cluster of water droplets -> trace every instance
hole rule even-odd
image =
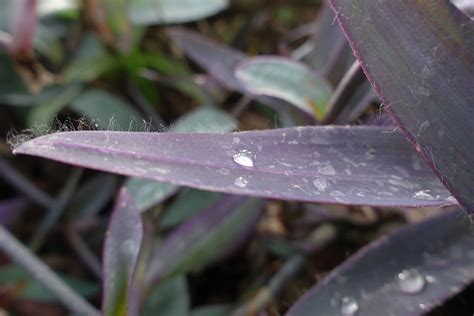
[[[396,279],[400,292],[407,294],[417,294],[422,292],[428,283],[433,283],[437,280],[432,276],[429,275],[425,276],[416,269],[412,268],[410,269],[404,269],[396,275]],[[339,309],[342,316],[353,316],[357,315],[360,309],[359,304],[355,298],[346,296],[340,300],[340,307]],[[426,309],[429,307],[423,303],[418,306],[422,309]]]
[[[255,166],[255,157],[254,153],[246,149],[241,149],[243,150],[240,150],[232,156],[232,160],[237,164],[243,167],[252,168]],[[248,180],[243,176],[238,176],[234,181],[234,185],[240,188],[245,188],[248,184]]]
[[[359,306],[357,302],[354,298],[350,297],[343,297],[341,301],[341,308],[340,310],[342,315],[345,316],[351,316],[356,315],[359,309]]]

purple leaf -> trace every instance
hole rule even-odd
[[[245,87],[246,90],[257,95],[265,95],[282,99],[294,105],[301,110],[322,120],[325,113],[326,106],[332,92],[332,89],[327,81],[322,77],[303,64],[290,59],[276,56],[258,56],[260,57],[247,58],[236,67],[235,71],[235,75]]]
[[[133,315],[129,309],[129,298],[133,289],[133,276],[143,236],[143,229],[140,214],[135,205],[135,203],[126,189],[122,189],[119,194],[109,225],[107,232],[103,253],[104,262],[103,266],[104,272],[104,294],[102,308],[104,316],[118,316]]]
[[[456,204],[455,200],[411,149],[401,134],[388,127],[305,127],[260,131],[214,134],[146,133],[95,131],[69,132],[46,135],[27,142],[16,149],[15,153],[34,155],[81,166],[131,176],[142,177],[205,190],[273,198],[330,203],[387,206],[428,206]]]
[[[314,315],[315,311],[322,315],[423,315],[460,291],[474,280],[474,267],[472,263],[474,256],[472,249],[474,238],[469,220],[462,211],[451,211],[416,224],[409,225],[390,235],[382,238],[365,247],[332,272],[307,293],[288,311],[287,316],[297,316]]]
[[[332,4],[342,27],[367,76],[380,96],[388,111],[406,135],[418,153],[430,166],[447,187],[468,210],[474,211],[474,195],[472,191],[474,183],[474,151],[470,143],[470,135],[474,135],[474,95],[473,91],[474,73],[474,22],[447,0],[377,1],[355,0],[331,0]]]
[[[227,195],[207,209],[200,212],[174,230],[158,247],[153,255],[146,278],[148,284],[156,282],[160,279],[180,273],[184,273],[199,269],[213,261],[222,257],[238,246],[241,242],[245,240],[254,227],[261,214],[262,200],[250,199],[237,196]]]
[[[178,44],[192,60],[203,68],[214,78],[227,89],[245,94],[251,93],[235,76],[234,71],[238,64],[247,58],[247,55],[239,51],[228,46],[223,45],[213,41],[197,33],[179,28],[173,28],[168,31],[170,38]],[[279,110],[292,107],[292,105],[281,100],[266,96],[256,96],[256,100],[268,106]]]
[[[21,198],[11,198],[13,199],[4,200],[0,202],[0,225],[7,225],[9,224],[22,213],[25,208],[27,204],[25,199]]]
[[[294,51],[293,57],[299,59],[327,77],[331,83],[336,84],[339,82],[344,73],[353,61],[349,47],[342,31],[334,21],[335,17],[329,5],[327,0],[324,0],[314,27],[314,35],[306,42]]]

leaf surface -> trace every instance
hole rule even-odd
[[[184,23],[199,20],[215,14],[227,8],[229,4],[229,0],[162,0],[158,1],[154,0],[135,0],[130,2],[130,12],[132,22],[136,25],[149,25],[177,23]]]
[[[109,225],[107,233],[103,252],[104,262],[104,277],[103,281],[104,293],[102,308],[104,316],[121,316],[130,315],[128,312],[128,299],[132,289],[133,275],[138,256],[143,235],[143,227],[140,215],[136,207],[132,198],[126,189],[122,189],[119,194]]]
[[[315,311],[322,315],[423,315],[460,291],[474,280],[474,267],[472,263],[474,256],[472,248],[474,237],[470,222],[462,211],[450,211],[419,223],[409,225],[388,236],[383,237],[362,249],[333,271],[308,292],[287,312],[286,316],[299,316],[314,315]]]
[[[353,49],[369,79],[392,117],[401,128],[420,156],[424,159],[453,194],[467,210],[474,211],[474,195],[472,191],[474,184],[474,151],[470,143],[474,130],[474,92],[474,22],[447,0],[415,0],[411,1],[397,0],[389,1],[331,0],[338,19]]]
[[[261,56],[246,59],[238,65],[235,71],[236,77],[243,83],[247,90],[255,94],[265,95],[280,98],[294,105],[303,111],[322,119],[325,113],[326,105],[331,95],[332,90],[328,82],[322,77],[301,63],[290,60],[292,59],[274,56]]]
[[[282,199],[330,203],[387,206],[411,206],[415,207],[456,204],[455,200],[412,150],[401,134],[388,127],[328,127],[302,127],[283,129],[218,134],[140,133],[97,131],[67,132],[48,135],[31,140],[18,147],[15,152],[43,157],[67,163],[123,175],[147,178],[205,190]]]
[[[151,259],[146,279],[148,283],[153,283],[161,279],[178,274],[197,270],[227,254],[242,242],[254,228],[260,216],[262,209],[262,200],[252,199],[230,195],[226,195],[210,207],[200,212],[179,226],[167,236],[155,251]]]

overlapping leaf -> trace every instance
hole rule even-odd
[[[104,316],[112,315],[115,316],[124,315],[130,315],[128,312],[128,300],[132,286],[134,270],[138,256],[143,235],[143,229],[140,214],[137,209],[132,198],[125,188],[120,193],[111,219],[104,246],[104,294],[102,306]]]
[[[241,243],[253,229],[261,213],[262,200],[227,195],[207,209],[203,210],[181,225],[165,238],[153,255],[146,278],[149,284],[178,273],[185,273],[199,269],[228,253]]]
[[[442,0],[425,1],[421,0],[405,1],[401,0],[385,1],[343,0],[331,0],[337,17],[365,71],[390,113],[423,159],[429,164],[442,181],[468,210],[474,211],[474,195],[472,191],[474,184],[474,151],[470,145],[471,137],[474,133],[474,96],[472,92],[474,87],[474,22],[448,1]]]
[[[378,127],[330,127],[302,127],[285,129],[219,134],[138,133],[100,131],[67,132],[48,135],[34,139],[18,147],[15,152],[43,157],[67,163],[130,176],[140,177],[208,190],[247,195],[307,201],[364,205],[397,206],[422,206],[456,204],[455,200],[430,171],[413,152],[401,134],[390,128]]]
[[[474,280],[474,267],[472,263],[474,256],[472,248],[474,237],[470,222],[462,211],[452,211],[419,223],[410,225],[387,237],[378,240],[361,250],[320,282],[294,305],[286,315],[291,316],[299,316],[326,315],[423,315],[460,291]]]
[[[296,106],[302,110],[321,119],[325,113],[325,107],[330,97],[332,89],[325,79],[304,65],[286,58],[274,56],[261,56],[259,57],[249,58],[239,64],[235,71],[235,75],[242,83],[248,91],[258,95],[265,95],[280,98]]]
[[[205,18],[221,11],[229,5],[229,0],[162,0],[158,1],[154,0],[135,0],[130,2],[130,12],[132,22],[137,25],[150,25],[170,23],[180,23],[189,22]]]

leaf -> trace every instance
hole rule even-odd
[[[89,82],[96,79],[105,73],[113,69],[117,66],[116,60],[110,55],[97,37],[88,33],[82,41],[77,51],[72,60],[62,74],[66,82]]]
[[[432,173],[417,157],[401,134],[388,127],[302,127],[262,131],[216,134],[147,133],[103,132],[91,131],[58,133],[40,137],[25,143],[13,152],[39,156],[85,167],[131,176],[147,178],[206,190],[273,198],[328,203],[386,206],[409,206],[414,207],[456,204],[455,200]]]
[[[38,95],[20,95],[16,97],[16,102],[39,102],[32,108],[27,117],[27,122],[30,127],[39,126],[49,126],[52,122],[55,116],[69,103],[80,94],[83,88],[82,85],[72,84],[73,85],[59,86],[55,86],[47,88]]]
[[[327,0],[324,0],[316,20],[312,28],[314,33],[312,37],[292,52],[292,57],[300,60],[320,73],[325,75],[331,83],[338,84],[346,69],[350,67],[351,59],[346,57],[346,55],[351,55],[349,47],[343,33],[334,21],[335,16],[330,8]]]
[[[188,189],[179,194],[173,202],[167,207],[160,221],[160,227],[167,228],[174,226],[186,220],[198,212],[210,206],[218,200],[221,196],[221,194],[205,191],[190,189]]]
[[[474,212],[474,195],[471,190],[474,185],[474,153],[468,135],[474,135],[474,96],[472,90],[474,79],[474,22],[448,1],[440,0],[427,1],[423,0],[402,1],[331,0],[337,17],[352,47],[369,79],[381,98],[387,110],[406,135],[418,153],[423,158],[462,205]]]
[[[310,114],[322,119],[325,113],[325,107],[331,95],[331,88],[325,79],[313,72],[303,64],[291,60],[286,58],[274,56],[261,56],[246,59],[238,65],[235,71],[235,75],[245,86],[247,90],[255,94],[265,95],[280,98],[296,106],[300,109]]]
[[[92,177],[80,187],[71,198],[69,203],[67,215],[77,220],[97,213],[105,207],[106,205],[112,198],[117,191],[119,181],[117,177],[109,174],[99,174]]]
[[[450,211],[416,224],[409,225],[390,235],[382,238],[365,247],[333,271],[308,292],[287,312],[288,316],[297,316],[314,315],[315,311],[322,315],[423,315],[460,291],[474,280],[474,267],[472,263],[474,256],[472,249],[474,238],[470,222],[462,211]]]
[[[190,301],[186,279],[184,276],[180,275],[160,283],[151,290],[144,305],[142,315],[145,316],[154,316],[158,315],[163,316],[185,316],[189,315]]]
[[[474,1],[470,0],[452,0],[451,2],[455,5],[466,14],[472,18],[470,19],[474,18]]]
[[[209,107],[202,107],[186,115],[170,130],[174,132],[212,132],[210,133],[226,132],[235,129],[237,122],[234,118],[222,111]],[[136,201],[139,210],[144,211],[148,209],[152,206],[162,201],[176,192],[178,187],[172,184],[160,182],[139,178],[131,178],[127,180],[125,185]]]
[[[244,60],[247,56],[243,53],[237,50],[210,40],[209,39],[194,32],[178,28],[174,28],[168,31],[170,38],[178,44],[192,60],[203,68],[214,78],[225,87],[230,90],[237,91],[244,94],[250,93],[242,83],[236,77],[234,71],[238,64]],[[255,99],[261,103],[266,105],[274,109],[279,113],[280,117],[289,116],[281,111],[288,111],[292,109],[291,104],[276,98],[265,96],[256,96]]]
[[[112,94],[102,90],[94,89],[90,89],[85,91],[73,100],[69,108],[82,115],[87,117],[93,122],[95,122],[97,128],[112,130],[137,130],[144,129],[143,120],[134,125],[136,119],[140,119],[141,116],[131,105],[120,98]]]
[[[143,236],[143,227],[140,215],[132,198],[126,189],[122,189],[119,194],[109,225],[107,232],[103,253],[104,262],[103,266],[104,272],[104,279],[103,283],[104,291],[104,295],[102,304],[103,316],[118,316],[133,315],[128,313],[128,298],[133,287],[133,276]]]
[[[227,8],[229,4],[229,0],[162,0],[158,1],[154,0],[134,0],[130,2],[130,12],[132,22],[136,25],[154,25],[159,24],[182,23],[190,22],[206,18],[219,12]]]
[[[9,99],[11,95],[28,93],[25,85],[23,81],[19,76],[15,68],[15,66],[11,58],[0,49],[0,101],[3,103],[10,104]],[[14,103],[10,105],[15,105]]]
[[[19,267],[15,265],[7,265],[0,267],[0,283],[5,291],[5,289],[13,295],[24,299],[47,302],[56,302],[57,298],[46,289],[42,285],[32,278],[29,274]],[[87,281],[70,276],[61,273],[57,273],[65,283],[75,290],[79,294],[84,297],[92,297],[98,294],[100,289],[98,284]]]
[[[224,305],[208,305],[210,306],[205,306],[196,308],[192,310],[191,316],[225,316],[230,314],[232,309],[228,306]]]
[[[261,213],[262,204],[260,200],[227,195],[207,209],[200,212],[171,232],[155,250],[150,262],[146,277],[146,283],[151,284],[174,275],[195,271],[220,258],[232,250],[242,242],[253,229]]]
[[[77,1],[73,0],[58,0],[54,1],[46,0],[39,0],[38,7],[38,13],[41,17],[42,16],[53,14],[57,14],[66,11],[73,11],[78,9],[78,5]]]

